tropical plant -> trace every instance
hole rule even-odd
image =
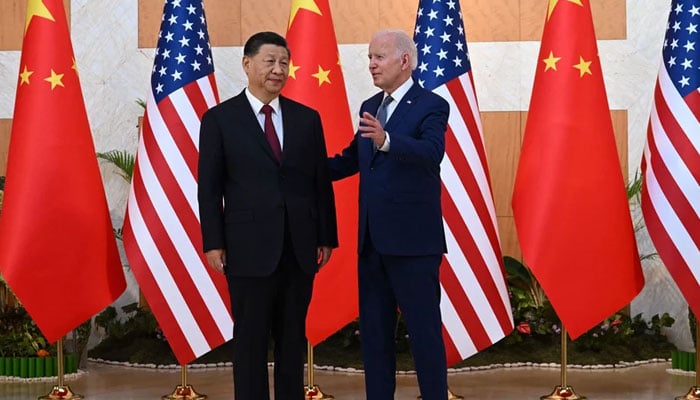
[[[126,182],[130,183],[132,178],[135,161],[135,156],[125,150],[113,150],[106,152],[97,152],[96,154],[97,158],[108,162],[114,165],[119,170],[118,173]]]

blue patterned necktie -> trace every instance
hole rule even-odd
[[[394,99],[390,96],[386,96],[378,109],[376,117],[380,123],[382,127],[384,127],[386,123],[387,117],[387,112],[388,106],[393,100]]]

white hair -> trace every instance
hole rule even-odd
[[[412,38],[402,30],[398,29],[385,29],[376,32],[373,36],[372,40],[382,36],[392,36],[395,43],[397,52],[400,57],[403,53],[408,54],[411,70],[416,70],[418,54],[416,45]]]

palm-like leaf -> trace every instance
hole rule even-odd
[[[120,177],[121,175],[127,182],[131,182],[135,161],[135,156],[132,154],[124,150],[112,150],[106,153],[96,152],[97,158],[109,162],[118,168]]]

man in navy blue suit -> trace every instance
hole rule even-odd
[[[440,299],[439,267],[446,248],[440,200],[441,189],[440,164],[444,154],[444,139],[450,107],[444,99],[413,82],[411,75],[417,64],[417,49],[411,38],[404,31],[384,30],[374,35],[369,46],[369,68],[374,85],[383,90],[362,103],[360,111],[360,126],[350,145],[328,161],[332,180],[341,179],[359,172],[358,272],[360,305],[360,327],[367,400],[386,400],[394,398],[396,365],[394,333],[399,308],[406,323],[421,394],[424,400],[447,400],[446,363],[439,303]]]

